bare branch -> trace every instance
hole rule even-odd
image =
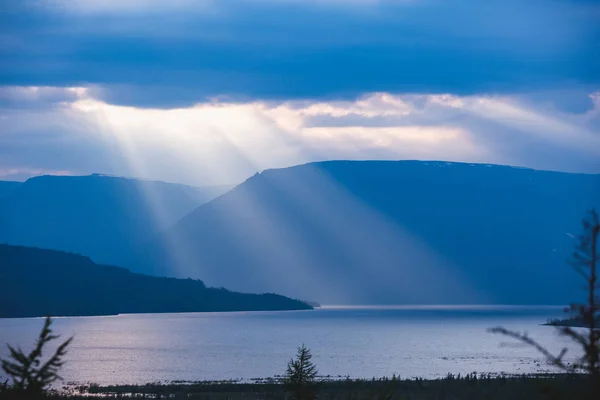
[[[571,319],[587,329],[584,333],[569,326],[561,326],[557,327],[561,334],[568,337],[583,349],[583,355],[579,361],[570,365],[564,362],[566,348],[557,355],[553,354],[539,343],[525,334],[508,330],[502,327],[490,328],[491,332],[505,335],[522,342],[533,347],[539,352],[552,364],[565,371],[572,372],[579,370],[583,370],[593,376],[592,382],[600,382],[600,314],[600,302],[596,290],[600,288],[598,272],[598,243],[600,235],[600,219],[596,210],[591,210],[583,221],[583,233],[577,237],[577,243],[570,262],[574,270],[586,280],[587,304],[572,304],[564,311],[575,314]]]
[[[562,349],[558,356],[554,355],[544,347],[536,341],[528,336],[527,333],[523,334],[519,332],[511,331],[505,328],[501,327],[496,327],[488,330],[492,333],[501,334],[518,340],[537,349],[541,353],[542,353],[549,363],[567,372],[571,372],[571,367],[564,363],[563,359],[567,351],[566,347]]]

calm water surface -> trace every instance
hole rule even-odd
[[[57,318],[54,325],[56,332],[75,336],[62,374],[67,382],[113,384],[182,380],[186,381],[264,378],[282,374],[290,357],[294,355],[297,346],[304,343],[312,350],[321,375],[364,377],[390,376],[435,378],[450,373],[490,372],[525,373],[551,370],[534,350],[517,344],[509,339],[486,332],[487,328],[499,325],[527,332],[551,349],[558,350],[568,344],[567,339],[558,336],[553,328],[539,325],[550,318],[563,316],[560,307],[326,307],[315,311],[123,315],[108,317]],[[0,319],[0,344],[9,343],[29,349],[41,328],[42,319]],[[0,351],[2,358],[7,352],[4,346]]]

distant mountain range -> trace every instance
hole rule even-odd
[[[518,304],[562,304],[576,300],[581,295],[579,277],[566,264],[586,210],[600,204],[600,175],[561,173],[493,165],[407,161],[332,161],[266,171],[254,176],[224,195],[199,207],[138,252],[130,264],[139,270],[159,275],[200,276],[212,285],[253,292],[276,291],[294,297],[317,300],[321,303],[390,304],[450,304],[473,303]]]
[[[107,315],[125,313],[197,312],[214,311],[293,310],[303,310],[313,308],[303,302],[272,294],[255,295],[231,292],[224,289],[207,288],[201,280],[162,278],[136,274],[122,268],[98,265],[86,257],[57,251],[16,246],[0,245],[0,318],[17,317]]]
[[[231,189],[227,186],[200,188],[177,184],[107,176],[95,174],[88,176],[43,176],[32,178],[23,183],[13,182],[0,182],[0,243],[14,244],[62,250],[90,256],[95,262],[112,263],[121,259],[123,253],[147,241],[162,230],[170,226],[198,206]]]
[[[0,187],[0,242],[51,248],[84,254],[99,263],[127,266],[137,272],[160,276],[202,278],[208,285],[252,293],[275,292],[324,304],[459,304],[463,303],[520,304],[566,304],[582,296],[580,278],[566,263],[581,227],[581,219],[590,207],[600,208],[600,175],[562,173],[494,165],[415,161],[329,161],[261,172],[219,197],[227,188],[197,189],[179,185],[100,176],[80,177],[37,177],[17,186]]]
[[[21,182],[5,181],[0,181],[0,199],[5,196],[9,194],[13,191],[15,190],[23,184]]]

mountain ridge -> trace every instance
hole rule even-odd
[[[318,298],[325,303],[486,303],[543,304],[549,301],[570,302],[578,294],[565,261],[572,248],[567,233],[579,233],[579,222],[587,209],[600,204],[600,175],[549,171],[485,164],[423,161],[328,161],[278,169],[270,169],[254,175],[227,193],[197,208],[162,234],[162,239],[152,244],[153,249],[137,260],[138,267],[150,273],[185,274],[201,273],[210,284],[226,283],[237,290],[270,288],[270,282],[278,282],[283,293],[301,298]],[[512,288],[512,277],[521,273],[523,284]],[[427,274],[437,274],[442,284],[431,285]],[[534,281],[543,272],[544,277],[537,283],[546,286],[546,291],[536,287]],[[430,285],[429,289],[420,294],[416,288]],[[490,274],[481,273],[482,264],[489,268]]]
[[[567,171],[547,169],[541,169],[530,167],[515,165],[478,162],[448,161],[435,159],[429,160],[412,159],[388,160],[358,159],[333,159],[331,160],[313,161],[295,165],[277,168],[268,168],[256,173],[247,179],[265,172],[276,170],[287,170],[305,166],[330,164],[349,163],[356,164],[365,163],[374,164],[379,163],[383,164],[402,163],[410,164],[410,163],[426,165],[430,164],[434,166],[461,166],[484,167],[492,168],[496,167],[543,172],[548,172],[561,174],[580,175],[586,175],[599,176],[600,173]]]
[[[85,254],[100,263],[119,263],[122,253],[141,243],[172,224],[199,205],[223,193],[229,187],[199,188],[178,184],[99,175],[73,176],[46,175],[31,178],[0,198],[0,242],[17,245],[34,246]]]
[[[0,180],[0,198],[10,194],[11,192],[15,190],[23,184],[22,182],[12,181],[6,181]]]

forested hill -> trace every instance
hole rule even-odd
[[[0,317],[35,317],[48,315],[59,316],[109,315],[123,313],[203,312],[214,311],[292,310],[311,309],[307,304],[275,294],[245,294],[228,291],[224,289],[208,288],[199,280],[154,277],[133,273],[123,268],[96,264],[86,257],[58,251],[16,246],[0,245]]]

